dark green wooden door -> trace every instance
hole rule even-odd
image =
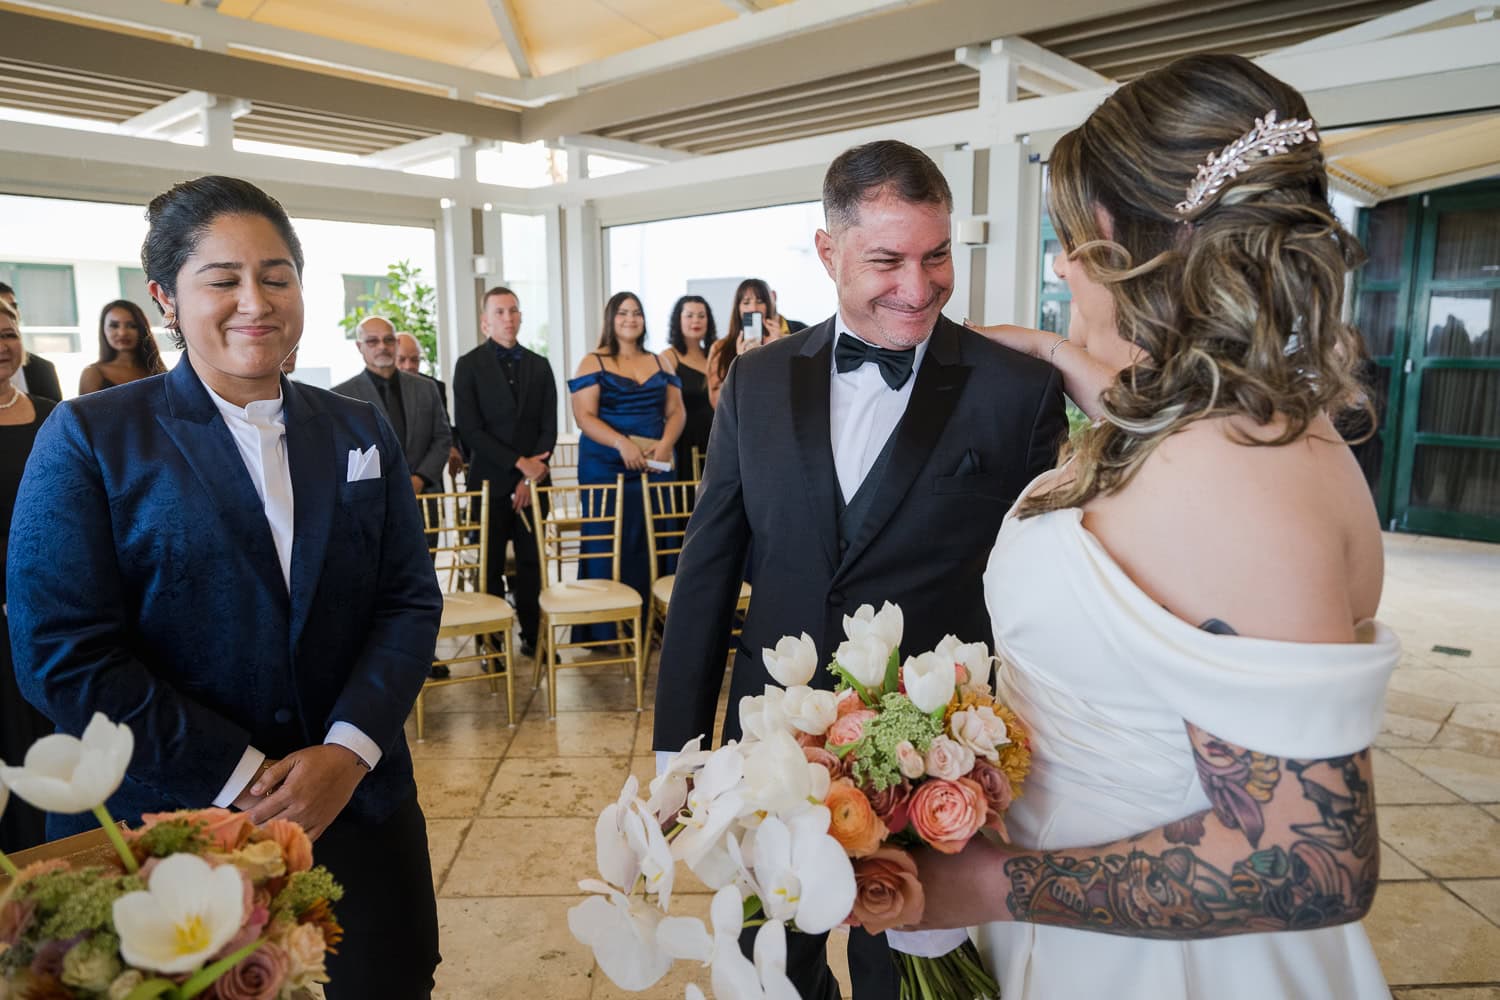
[[[1384,359],[1391,386],[1385,431],[1388,445],[1394,436],[1394,472],[1388,487],[1390,519],[1398,529],[1500,542],[1500,192],[1424,196],[1416,214],[1420,226],[1407,225],[1417,242],[1414,279],[1408,307],[1399,291],[1390,306],[1406,313],[1406,331]]]

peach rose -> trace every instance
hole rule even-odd
[[[910,821],[917,835],[933,848],[943,853],[957,854],[985,823],[987,815],[986,800],[981,786],[969,778],[961,778],[956,781],[932,780],[919,786],[910,803]]]
[[[844,761],[835,754],[822,747],[804,746],[803,753],[808,762],[823,766],[829,773],[831,779],[837,779],[847,777],[848,771]]]
[[[281,850],[288,873],[295,873],[311,869],[313,862],[313,852],[312,843],[300,825],[292,821],[283,819],[273,819],[260,828],[262,834],[275,841]]]
[[[925,906],[924,892],[917,878],[915,862],[905,851],[885,846],[868,857],[854,861],[856,895],[851,919],[871,934],[878,934],[895,927],[907,926],[920,920]]]
[[[243,846],[255,828],[247,813],[232,811],[220,808],[205,808],[186,815],[182,818],[203,824],[205,832],[215,844],[217,849],[226,852],[231,852]]]
[[[841,778],[832,782],[825,803],[831,814],[829,833],[851,857],[863,857],[877,851],[889,832],[874,811],[868,797],[847,778]]]
[[[840,716],[826,734],[827,743],[831,746],[845,746],[857,742],[863,735],[865,725],[871,720],[875,719],[878,713],[868,709],[859,709]]]
[[[840,718],[853,712],[865,709],[866,707],[863,701],[851,687],[845,690],[839,694],[836,704],[838,717]]]
[[[926,773],[926,767],[923,755],[917,751],[910,740],[902,740],[896,747],[898,765],[903,777],[913,780],[923,777]]]

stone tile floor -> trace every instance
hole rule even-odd
[[[524,996],[536,1000],[598,1000],[626,996],[681,999],[686,981],[707,982],[702,970],[681,969],[645,994],[624,994],[603,977],[567,929],[566,910],[579,899],[576,879],[592,874],[593,820],[632,771],[645,780],[654,772],[651,746],[653,673],[647,679],[646,712],[635,713],[633,686],[614,666],[567,671],[559,676],[559,717],[548,722],[544,691],[531,693],[529,661],[517,673],[518,725],[507,729],[503,693],[492,697],[482,683],[437,690],[428,696],[427,741],[418,745],[409,722],[421,802],[427,814],[444,956],[434,995],[443,1000]],[[1387,534],[1387,576],[1381,616],[1401,636],[1406,654],[1389,688],[1387,720],[1375,750],[1384,881],[1365,923],[1397,1000],[1500,1000],[1500,546]],[[700,883],[682,897],[688,913],[706,916],[708,897]],[[848,987],[840,953],[834,955],[835,969]]]

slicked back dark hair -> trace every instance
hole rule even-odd
[[[919,149],[897,140],[879,140],[846,150],[833,161],[825,175],[823,186],[823,205],[826,223],[830,229],[840,228],[857,223],[860,204],[886,190],[907,202],[921,204],[941,204],[951,211],[953,206],[951,189],[937,164]]]
[[[674,305],[670,318],[668,336],[671,348],[680,355],[688,354],[687,338],[682,328],[682,315],[685,307],[689,304],[703,305],[707,318],[707,325],[701,344],[705,354],[718,337],[715,319],[710,305],[703,297],[696,295],[684,295],[678,299]]]
[[[272,223],[287,246],[300,280],[304,262],[302,247],[288,216],[278,201],[248,181],[225,176],[210,175],[179,184],[152,200],[146,212],[149,229],[141,251],[142,266],[148,281],[155,281],[170,295],[175,297],[177,276],[187,259],[193,254],[206,231],[221,215],[258,215]],[[178,349],[186,347],[180,331],[172,329],[172,337]]]

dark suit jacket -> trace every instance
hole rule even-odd
[[[492,492],[507,496],[522,478],[515,466],[517,458],[552,451],[557,438],[557,387],[549,360],[529,350],[523,350],[518,377],[519,392],[513,393],[490,344],[485,341],[459,359],[454,372],[454,413],[459,434],[469,452],[471,489],[477,489],[479,482],[490,479]]]
[[[24,695],[65,732],[80,733],[96,710],[133,728],[136,749],[125,781],[109,804],[115,818],[135,820],[142,812],[209,805],[251,744],[273,758],[321,742],[336,720],[354,724],[381,747],[384,756],[356,791],[345,815],[379,821],[415,792],[403,726],[433,655],[442,606],[403,457],[389,425],[373,406],[283,379],[287,443],[294,498],[294,539],[289,593],[260,499],[224,420],[186,359],[171,372],[63,403],[43,426],[33,449],[13,518],[8,572],[10,628],[18,683]],[[381,478],[346,482],[349,451],[379,446]],[[54,818],[48,832],[59,835],[97,825],[89,814]]]
[[[29,394],[61,402],[63,398],[55,367],[52,363],[44,358],[28,352],[26,361],[23,368]]]
[[[752,551],[752,601],[736,658],[724,739],[739,736],[738,698],[760,693],[770,680],[759,653],[785,635],[810,634],[821,655],[815,686],[832,687],[833,677],[823,670],[843,636],[842,618],[864,604],[898,603],[905,613],[904,655],[930,650],[949,632],[966,641],[992,641],[981,578],[1002,518],[1029,480],[1054,465],[1066,428],[1060,377],[1049,365],[1013,352],[941,318],[936,326],[896,435],[887,470],[850,545],[841,547],[836,476],[830,440],[830,396],[833,319],[739,357],[729,371],[715,416],[703,482],[680,559],[663,641],[653,746],[675,751],[694,735],[710,734],[720,691],[731,620],[748,549]]]
[[[397,370],[394,376],[399,382],[405,426],[404,456],[412,474],[421,476],[429,489],[442,489],[451,440],[446,411],[435,381],[425,376],[408,374]],[[388,418],[380,393],[365,372],[361,371],[358,375],[332,388],[333,392],[373,404]]]

